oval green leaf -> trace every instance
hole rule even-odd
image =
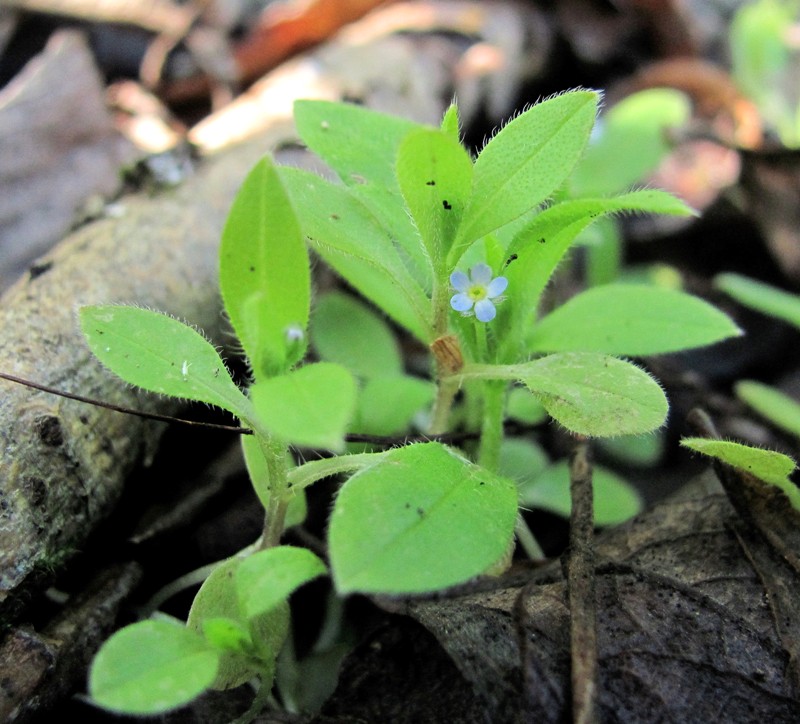
[[[149,391],[171,396],[215,405],[231,412],[239,418],[246,419],[252,416],[252,409],[247,399],[234,383],[217,351],[200,333],[183,323],[164,314],[131,306],[117,305],[83,306],[79,312],[81,328],[92,351],[103,364],[125,381]]]
[[[192,604],[187,621],[187,627],[198,634],[202,634],[207,620],[229,619],[248,631],[258,661],[251,655],[245,656],[233,649],[219,655],[219,667],[211,688],[222,690],[238,686],[257,675],[264,677],[270,670],[288,632],[289,614],[287,603],[275,606],[257,619],[248,621],[241,610],[235,586],[236,571],[245,559],[231,558],[215,568],[200,588]],[[269,686],[271,682],[262,679],[262,684]]]
[[[638,514],[643,509],[643,500],[634,487],[622,478],[611,471],[600,466],[594,466],[592,475],[595,524],[601,526],[616,525]],[[520,504],[527,507],[543,509],[568,518],[571,511],[570,476],[569,465],[565,460],[550,466],[538,475],[527,479],[520,487]]]
[[[753,447],[735,442],[700,438],[682,438],[681,445],[700,453],[714,458],[726,464],[749,473],[759,479],[776,486],[784,492],[794,508],[800,511],[800,490],[788,477],[796,467],[795,461],[788,456],[774,451]]]
[[[247,619],[253,619],[266,613],[289,597],[296,589],[313,579],[326,573],[325,564],[316,556],[306,549],[289,546],[280,546],[252,554],[240,564],[235,575],[235,585],[241,611]]]
[[[217,674],[219,655],[201,636],[176,622],[164,620],[147,620],[128,626],[117,632],[104,643],[94,660],[89,674],[89,693],[93,700],[101,707],[125,714],[140,715],[158,714],[188,703],[211,687]]]
[[[661,354],[699,347],[742,334],[741,330],[723,313],[703,300],[676,290],[636,284],[610,284],[589,289],[577,295],[536,324],[528,340],[529,350],[535,352],[559,352],[576,351],[597,352],[614,355],[640,356]]]
[[[649,432],[658,428],[664,423],[668,410],[668,404],[663,391],[656,381],[643,370],[626,361],[594,353],[563,353],[550,355],[526,364],[512,367],[518,368],[517,376],[540,400],[551,416],[571,432],[594,437],[608,437]]]
[[[366,305],[349,295],[339,292],[332,292],[322,296],[316,301],[311,322],[311,343],[321,359],[342,365],[357,376],[367,378],[382,375],[401,374],[403,366],[398,343],[388,324]]]
[[[431,381],[404,375],[392,375],[394,376],[377,377],[367,380],[360,390],[356,414],[350,429],[354,432],[375,435],[395,435],[407,430],[415,415],[432,402],[435,395],[435,387]]]
[[[220,252],[220,287],[226,311],[255,373],[275,374],[284,370],[303,357],[305,349],[303,339],[309,316],[310,290],[310,275],[308,254],[294,211],[276,170],[269,158],[265,157],[251,171],[242,185],[232,205],[223,231]]]
[[[335,364],[323,362],[307,365],[284,375],[256,381],[250,388],[251,399],[260,423],[273,434],[290,444],[338,450],[343,449],[346,429],[355,409],[357,389],[353,377],[345,368]]]
[[[329,548],[334,581],[338,592],[421,593],[457,584],[486,571],[506,554],[512,541],[516,514],[516,490],[512,481],[496,476],[462,458],[437,442],[409,446],[388,452],[381,461],[351,477],[341,489],[332,514],[329,529]]]

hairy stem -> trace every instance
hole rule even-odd
[[[265,522],[260,547],[264,549],[278,545],[284,529],[285,516],[289,501],[289,490],[288,470],[286,462],[287,447],[278,441],[270,434],[257,433],[261,450],[265,460],[268,474],[270,496],[265,516]]]
[[[499,464],[500,447],[503,435],[503,418],[504,398],[507,382],[493,380],[484,382],[483,389],[483,406],[481,434],[478,458],[479,465],[495,473]]]

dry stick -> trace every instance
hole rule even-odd
[[[572,504],[570,523],[570,548],[568,566],[568,583],[570,615],[572,710],[572,719],[575,724],[592,724],[596,719],[597,670],[596,591],[594,548],[594,530],[592,468],[588,455],[588,443],[582,440],[575,448],[570,461],[571,494]]]

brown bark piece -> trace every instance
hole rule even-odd
[[[119,190],[119,167],[134,156],[135,148],[116,132],[112,119],[105,106],[102,83],[85,41],[79,33],[64,30],[53,36],[43,53],[32,60],[15,79],[0,92],[0,260],[0,289],[7,287],[22,271],[28,262],[48,249],[70,229],[79,210],[93,194],[108,196]]]
[[[662,721],[701,722],[798,721],[800,702],[795,693],[789,656],[768,604],[759,571],[748,560],[732,527],[740,523],[724,495],[703,493],[698,497],[665,502],[618,529],[607,531],[597,539],[598,720],[622,722]],[[570,715],[570,614],[567,585],[557,561],[528,575],[509,576],[509,586],[446,600],[410,603],[409,613],[434,633],[478,694],[489,720],[559,722]]]
[[[120,606],[137,584],[142,572],[134,562],[109,568],[87,587],[86,592],[40,634],[29,628],[16,629],[6,636],[0,648],[0,719],[5,722],[30,721],[32,714],[49,707],[77,686],[81,686],[92,654],[116,626]]]

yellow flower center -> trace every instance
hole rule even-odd
[[[467,294],[472,301],[475,302],[481,301],[487,297],[487,291],[485,286],[476,284],[469,287]]]

